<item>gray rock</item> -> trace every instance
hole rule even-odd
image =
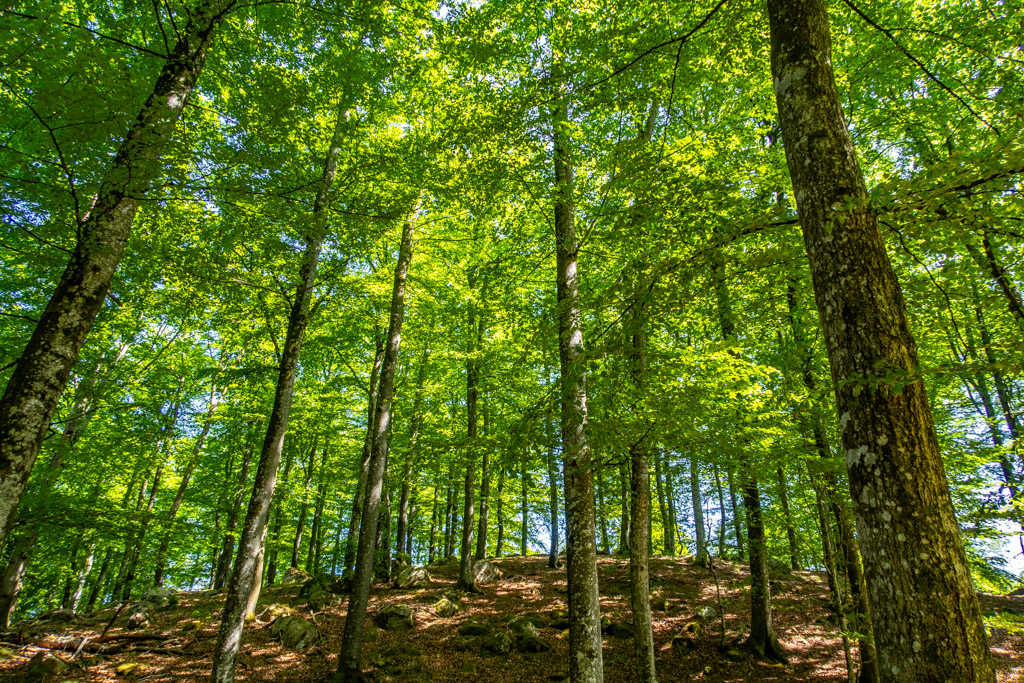
[[[274,603],[265,608],[259,615],[259,619],[263,621],[271,622],[283,617],[294,614],[294,609],[288,606],[276,603]]]
[[[332,593],[322,589],[316,589],[310,596],[308,602],[309,608],[316,613],[322,611],[328,607],[335,605],[338,601],[337,597]]]
[[[164,587],[156,587],[149,590],[142,596],[141,600],[152,605],[158,609],[173,609],[177,608],[179,601],[179,596],[177,591]]]
[[[459,605],[446,597],[441,597],[433,606],[434,613],[439,617],[449,618],[455,615],[460,609]]]
[[[499,568],[494,564],[486,560],[480,560],[473,564],[473,574],[475,585],[484,585],[495,582],[504,575]]]
[[[485,652],[498,655],[506,655],[511,651],[512,643],[511,637],[505,632],[501,631],[493,635],[484,642],[482,647]]]
[[[413,567],[405,567],[397,576],[394,583],[394,587],[399,589],[416,588],[421,588],[430,584],[432,579],[425,567],[419,566]]]
[[[69,667],[65,662],[49,652],[41,651],[31,658],[23,678],[26,683],[40,683],[45,680],[56,677],[67,671]]]
[[[550,650],[550,645],[537,635],[528,634],[521,637],[517,642],[517,648],[520,652],[527,653],[540,653]]]
[[[289,567],[283,574],[281,578],[281,583],[286,584],[304,582],[308,581],[310,578],[309,574],[295,567]]]
[[[612,621],[606,627],[602,629],[603,633],[610,636],[624,639],[633,637],[633,627],[622,622]]]
[[[413,612],[408,606],[400,604],[387,606],[375,615],[374,621],[380,628],[390,631],[404,631],[411,630],[415,624]]]
[[[538,630],[534,624],[524,619],[517,619],[509,624],[509,630],[518,638],[523,638],[528,636],[539,637]]]
[[[458,628],[458,633],[462,636],[479,636],[488,635],[490,632],[490,627],[483,623],[475,621],[468,621]]]
[[[318,629],[310,622],[296,615],[282,617],[276,620],[271,628],[271,635],[280,640],[283,646],[300,650],[304,650],[319,641],[320,637]]]
[[[127,630],[136,630],[144,628],[150,624],[150,615],[151,605],[143,602],[135,605],[132,609],[127,619],[126,626]]]

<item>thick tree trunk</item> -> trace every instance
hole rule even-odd
[[[854,535],[851,519],[834,474],[829,468],[823,468],[821,475],[821,484],[839,532],[839,548],[848,581],[854,612],[849,618],[850,626],[859,634],[858,645],[860,652],[861,665],[858,677],[860,683],[878,683],[880,677],[869,615],[869,601],[862,568],[858,543]],[[814,374],[814,351],[802,322],[803,316],[798,302],[796,281],[791,279],[787,286],[787,297],[789,321],[799,357],[801,378],[809,396],[814,396],[817,391],[817,381]],[[821,461],[830,461],[833,456],[822,421],[820,408],[813,405],[809,415],[811,433],[815,449]]]
[[[264,526],[263,534],[261,540],[258,553],[255,562],[255,573],[250,591],[247,597],[245,607],[243,620],[250,623],[256,619],[256,609],[261,592],[264,567],[265,547],[267,535],[267,527]]]
[[[338,671],[334,678],[337,683],[353,683],[362,679],[360,663],[366,612],[373,570],[378,507],[380,502],[388,443],[387,436],[391,420],[391,407],[404,311],[405,284],[413,249],[413,219],[411,215],[404,228],[395,275],[386,348],[380,376],[380,385],[374,421],[374,446],[371,459],[356,562],[342,643],[338,659]]]
[[[246,606],[257,572],[257,563],[264,536],[264,530],[272,502],[284,439],[288,425],[300,352],[307,323],[322,243],[326,233],[330,191],[336,172],[347,121],[347,102],[342,101],[329,149],[326,155],[324,171],[314,203],[313,224],[308,235],[280,362],[280,367],[273,408],[270,415],[245,522],[241,535],[213,657],[212,683],[233,683]]]
[[[573,683],[600,683],[603,679],[602,643],[596,560],[594,502],[591,453],[587,442],[586,427],[587,407],[586,376],[583,358],[583,334],[578,278],[578,246],[575,233],[573,169],[570,154],[568,103],[557,96],[552,108],[554,174],[555,180],[554,199],[561,390],[563,459],[567,538],[566,546],[570,632],[568,657],[570,678]],[[554,80],[560,88],[561,74],[556,72]]]
[[[917,351],[909,326],[902,294],[882,240],[842,111],[832,69],[829,26],[826,8],[822,0],[768,0],[772,49],[771,61],[780,123],[828,352],[851,490],[864,557],[880,670],[893,683],[928,680],[994,681],[994,670],[947,484],[924,384],[918,377]],[[874,379],[880,376],[900,375],[899,391]],[[905,563],[908,542],[922,552]]]
[[[697,546],[696,550],[695,563],[699,566],[705,567],[710,566],[710,560],[707,548],[706,530],[704,525],[703,498],[701,491],[699,472],[699,463],[696,456],[690,455],[690,478],[693,513]],[[724,524],[724,517],[722,523]]]
[[[109,291],[113,276],[125,247],[138,206],[162,171],[161,154],[201,71],[216,28],[236,0],[203,0],[192,12],[139,115],[126,134],[99,187],[92,207],[85,216],[78,216],[78,238],[74,252],[13,371],[0,402],[0,547],[4,544],[54,410],[87,335]]]

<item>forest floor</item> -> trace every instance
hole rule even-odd
[[[363,668],[377,681],[472,681],[479,683],[522,681],[561,681],[567,677],[568,632],[551,627],[551,613],[566,606],[564,570],[548,570],[544,556],[495,559],[504,576],[461,599],[461,608],[453,617],[437,617],[433,605],[454,587],[457,566],[430,567],[431,584],[417,589],[374,588],[366,622],[388,604],[405,604],[415,611],[415,627],[409,631],[370,630],[376,639],[363,647]],[[653,611],[658,681],[847,681],[841,637],[826,610],[827,587],[823,573],[795,572],[772,577],[775,632],[791,657],[787,666],[758,660],[741,649],[749,618],[749,575],[740,563],[715,562],[720,595],[711,572],[677,558],[654,558],[651,563],[651,588],[666,599],[665,609]],[[136,681],[159,682],[208,680],[223,592],[181,593],[177,608],[155,612],[150,627],[127,632],[123,612],[101,642],[100,635],[114,613],[108,609],[75,622],[39,621],[16,626],[23,645],[0,644],[0,681],[30,681],[30,659],[54,655],[70,666],[50,680],[92,682]],[[273,603],[291,606],[298,615],[315,622],[323,638],[304,652],[285,648],[272,638],[270,623],[260,621],[245,630],[236,681],[328,681],[335,670],[344,626],[346,598],[314,615],[299,594],[301,583],[268,586],[260,599],[261,610]],[[1024,682],[1024,597],[980,595],[991,633],[990,642],[1002,683]],[[540,623],[539,636],[551,646],[548,652],[488,655],[480,648],[487,636],[459,636],[459,627],[469,620],[483,622],[492,634],[526,615]],[[630,624],[628,560],[600,556],[599,567],[602,613],[619,624]],[[611,683],[635,681],[632,638],[604,636],[605,680]],[[692,623],[700,624],[695,650],[684,654],[671,641]],[[729,656],[719,650],[723,613],[727,649],[741,650]],[[90,639],[76,658],[73,652],[87,635]]]

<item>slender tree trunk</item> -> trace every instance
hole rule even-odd
[[[313,225],[309,232],[300,270],[299,279],[290,314],[273,406],[270,416],[245,522],[241,535],[213,657],[212,683],[233,683],[238,650],[240,646],[246,606],[257,573],[258,557],[273,496],[284,438],[287,430],[299,357],[308,318],[322,242],[326,234],[330,192],[336,172],[342,141],[347,125],[347,103],[343,99],[325,162],[324,170],[314,204]]]
[[[525,448],[520,458],[520,481],[521,485],[520,508],[521,529],[520,538],[520,555],[524,557],[528,555],[528,523],[529,501],[528,497],[529,489],[529,476],[527,468],[527,460],[528,454]]]
[[[718,529],[718,549],[720,558],[725,555],[727,518],[726,509],[724,501],[724,494],[718,465],[714,463],[713,468],[719,506],[720,518]]]
[[[100,568],[94,583],[87,602],[87,610],[91,611],[95,605],[102,592],[102,589],[106,579],[109,567],[113,554],[113,547],[108,547],[104,554],[104,558],[101,563]]]
[[[378,377],[383,360],[385,347],[383,339],[379,335],[376,339],[376,350],[370,377],[368,389],[367,426],[363,447],[358,480],[355,492],[353,496],[353,504],[346,544],[345,561],[343,575],[349,577],[354,568],[355,554],[357,549],[359,532],[362,519],[362,510],[370,459],[372,453],[375,426],[373,422],[375,414],[378,392]]]
[[[68,378],[94,320],[108,294],[113,277],[129,237],[137,208],[163,170],[161,155],[201,71],[215,31],[226,12],[234,5],[235,0],[203,0],[191,13],[150,94],[102,179],[91,209],[78,218],[76,247],[27,345],[19,357],[0,401],[0,547],[4,544],[12,528],[15,514],[51,419]]]
[[[986,322],[976,285],[972,283],[971,285],[975,316],[986,360],[992,368],[992,377],[996,393],[1011,440],[1011,448],[1016,449],[1020,426],[1017,418],[1012,409],[1010,401],[1010,393],[1004,376],[999,367],[988,326]],[[1024,465],[1024,453],[1020,453],[1021,461]]]
[[[637,294],[634,301],[632,327],[631,371],[635,400],[632,410],[637,429],[644,429],[639,439],[630,445],[630,497],[632,526],[629,538],[631,600],[634,631],[634,644],[638,680],[642,683],[656,683],[653,635],[650,606],[649,565],[648,551],[650,543],[650,480],[648,448],[645,442],[652,427],[646,413],[645,398],[647,360],[646,305],[640,295],[644,290],[645,269],[639,267],[634,290]]]
[[[474,471],[477,447],[477,417],[479,370],[477,355],[483,332],[483,323],[481,319],[478,331],[476,304],[470,301],[469,307],[467,331],[468,346],[467,351],[466,371],[467,439],[465,454],[466,463],[464,491],[463,524],[460,552],[460,570],[455,589],[467,591],[475,591],[472,550],[474,513],[473,503],[474,489]],[[468,277],[468,285],[471,292],[475,292],[475,273],[471,270]]]
[[[625,555],[629,553],[629,539],[631,523],[629,501],[630,479],[627,467],[627,463],[624,459],[619,466],[620,500],[620,520],[618,554]]]
[[[1024,324],[1024,306],[1020,293],[1015,286],[1013,281],[1000,262],[996,254],[989,230],[985,229],[982,233],[982,239],[983,253],[974,245],[969,242],[965,242],[968,251],[982,270],[988,272],[996,286],[1007,302],[1007,308],[1019,325]]]
[[[239,512],[243,504],[244,497],[249,479],[249,472],[254,448],[250,445],[246,447],[241,464],[232,504],[229,510],[227,523],[218,562],[217,572],[214,583],[214,589],[222,589],[230,577],[235,543],[235,534],[237,527]]]
[[[729,492],[733,527],[736,538],[738,559],[742,561],[745,557],[746,553],[744,541],[743,525],[737,501],[737,495],[733,468],[730,466],[726,468],[728,488]]]
[[[847,128],[833,74],[827,9],[821,0],[768,0],[772,49],[771,60],[780,123],[829,357],[853,503],[863,550],[880,670],[894,683],[929,680],[994,681],[995,673],[951,500],[923,380],[917,379],[918,359],[899,284],[891,266]],[[872,389],[879,374],[906,376],[898,392],[883,382]],[[922,553],[905,563],[908,538]]]
[[[756,481],[749,475],[744,487],[744,507],[746,511],[750,558],[751,588],[751,632],[747,642],[749,648],[759,657],[766,657],[786,662],[787,658],[775,635],[772,619],[767,550],[765,545],[764,528],[759,490]]]
[[[601,540],[601,548],[603,553],[610,554],[610,538],[608,530],[607,518],[605,512],[604,484],[603,467],[599,464],[595,466],[597,483],[596,487],[597,499],[597,515],[600,528]]]
[[[315,456],[318,446],[319,435],[315,435],[313,443],[305,468],[305,475],[301,494],[300,513],[297,522],[295,534],[293,538],[291,559],[289,564],[293,568],[298,568],[299,563],[298,559],[301,546],[308,509],[308,491],[313,476]]]
[[[417,446],[423,419],[422,413],[423,391],[431,351],[428,347],[423,353],[418,371],[412,418],[410,426],[410,440],[409,449],[404,462],[402,481],[402,486],[397,527],[397,545],[399,553],[404,552],[412,557],[407,546],[411,545],[411,533],[409,526],[410,492],[413,467],[418,455]]]
[[[438,502],[438,485],[435,481],[433,497],[431,524],[429,533],[428,552],[427,564],[433,564],[435,552],[435,536],[437,528],[439,515]]]
[[[285,463],[282,478],[281,495],[275,496],[274,507],[274,520],[273,527],[268,540],[270,544],[268,565],[266,572],[266,581],[268,585],[273,584],[277,577],[277,570],[283,519],[283,508],[288,492],[288,486],[291,469],[293,464],[295,448],[290,447],[285,458]]]
[[[789,547],[790,563],[792,571],[799,571],[802,566],[800,555],[799,545],[795,527],[792,518],[792,512],[790,506],[788,494],[786,477],[784,469],[781,466],[777,468],[777,481],[779,489],[779,502],[783,512],[783,517],[785,522]]]
[[[699,474],[699,463],[696,456],[690,455],[690,481],[696,539],[697,544],[695,562],[699,566],[705,567],[710,566],[710,560],[707,548],[706,530],[704,525],[703,502]]]
[[[154,585],[159,587],[163,585],[164,573],[173,530],[173,523],[182,504],[193,473],[204,443],[211,429],[213,416],[216,408],[216,381],[211,386],[209,406],[203,428],[197,437],[189,460],[184,470],[175,496],[164,520],[165,530],[156,558],[156,567],[154,577]]]
[[[68,604],[68,608],[73,613],[77,613],[86,582],[93,566],[96,544],[93,540],[89,545],[85,558],[78,570],[73,590],[72,590]]]
[[[497,533],[495,553],[496,558],[502,557],[505,537],[505,528],[503,499],[505,479],[505,468],[502,466],[499,471],[499,477],[496,498],[497,496],[496,518],[497,516]]]
[[[674,555],[674,540],[672,540],[672,525],[670,522],[666,502],[662,471],[662,460],[660,449],[655,449],[653,453],[655,468],[654,472],[660,517],[662,521],[663,541],[663,554],[667,556]]]
[[[553,569],[558,568],[560,564],[558,559],[559,549],[559,501],[555,455],[554,417],[549,406],[548,412],[545,417],[546,454],[549,486],[549,512],[550,540],[548,566]],[[550,376],[545,368],[545,377]]]
[[[267,527],[264,526],[263,534],[255,562],[255,573],[251,587],[246,600],[243,620],[250,623],[256,619],[256,609],[261,592],[264,566],[265,547],[267,535]]]
[[[306,571],[314,575],[319,571],[320,550],[322,530],[322,522],[326,491],[326,468],[330,442],[326,439],[320,462],[316,497],[314,507],[314,515],[310,533],[309,546],[307,554]]]
[[[411,215],[404,227],[398,261],[396,267],[385,356],[382,365],[378,398],[374,423],[375,427],[374,446],[371,460],[354,576],[341,648],[338,660],[338,671],[334,678],[337,683],[353,683],[362,679],[360,664],[366,610],[373,570],[377,515],[381,494],[388,443],[387,436],[391,419],[390,413],[404,311],[405,284],[413,249],[413,219]]]
[[[578,289],[578,249],[574,220],[574,181],[570,150],[568,106],[563,93],[558,93],[552,106],[554,174],[554,201],[560,360],[563,458],[567,537],[568,608],[570,625],[569,670],[571,683],[601,683],[603,676],[602,644],[596,560],[594,504],[591,455],[586,436],[587,399],[583,347],[582,317]],[[561,89],[561,64],[556,64],[552,81]]]

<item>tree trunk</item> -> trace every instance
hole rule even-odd
[[[529,476],[527,468],[527,449],[524,449],[520,458],[520,480],[521,486],[520,490],[521,494],[520,499],[520,515],[521,519],[520,530],[520,555],[524,557],[528,556],[528,523],[529,501],[528,497],[529,489]]]
[[[243,620],[250,623],[256,619],[256,609],[261,592],[264,565],[265,547],[267,535],[267,528],[265,525],[263,533],[255,563],[255,573],[250,591],[247,597],[245,607]]]
[[[384,340],[378,336],[376,340],[376,347],[374,361],[372,366],[368,389],[367,425],[356,489],[353,496],[353,504],[346,543],[345,558],[343,576],[349,577],[354,568],[355,555],[357,548],[359,532],[362,519],[362,508],[364,499],[370,459],[372,453],[375,426],[373,422],[375,414],[378,392],[378,377],[385,350]]]
[[[672,525],[669,521],[668,511],[666,506],[665,489],[663,481],[662,464],[662,458],[660,453],[660,449],[655,449],[654,454],[656,492],[657,494],[660,517],[662,521],[663,541],[663,554],[667,556],[674,555],[674,540],[672,540]]]
[[[748,474],[744,489],[744,507],[746,511],[750,558],[751,590],[751,631],[747,643],[751,651],[759,657],[766,657],[783,662],[788,660],[774,633],[772,619],[768,561],[759,491],[756,480]]]
[[[378,398],[374,422],[374,446],[370,464],[357,557],[342,643],[338,659],[338,671],[334,678],[337,683],[354,683],[362,679],[360,664],[366,610],[373,570],[377,515],[381,494],[388,443],[387,436],[391,419],[390,413],[404,312],[405,285],[413,248],[413,216],[405,223],[395,275],[385,356],[382,365]]]
[[[773,73],[780,123],[829,357],[851,489],[865,563],[880,669],[893,683],[928,680],[994,681],[994,670],[948,488],[924,384],[919,378],[916,346],[908,325],[903,297],[880,234],[843,114],[833,75],[827,10],[821,0],[769,0]],[[874,387],[873,377],[901,375],[898,391],[884,381]],[[908,538],[922,553],[905,563]]]
[[[596,559],[594,504],[591,455],[586,436],[587,401],[583,346],[582,318],[578,287],[578,250],[574,221],[574,181],[570,151],[568,106],[563,93],[558,93],[552,106],[554,179],[554,200],[561,392],[563,460],[567,535],[567,568],[570,633],[568,658],[570,678],[573,683],[600,683],[603,679],[602,643]],[[557,64],[552,80],[561,89],[561,64]]]
[[[783,517],[785,522],[789,547],[790,563],[792,571],[799,571],[802,565],[800,557],[799,546],[789,501],[786,478],[784,469],[781,466],[777,468],[777,481],[779,489],[779,500],[783,513]]]
[[[101,594],[104,583],[106,579],[109,567],[113,554],[113,547],[108,547],[106,551],[94,584],[89,596],[87,603],[87,610],[91,611],[94,607]]]
[[[165,567],[173,530],[172,526],[182,503],[204,443],[212,425],[212,421],[216,406],[216,384],[215,380],[211,387],[209,406],[203,428],[197,437],[190,457],[184,471],[175,496],[165,518],[164,523],[166,528],[156,558],[156,567],[154,577],[154,585],[158,587],[163,585]]]
[[[732,521],[736,538],[738,559],[742,561],[746,555],[742,520],[738,510],[737,496],[733,468],[729,465],[726,469],[732,516]]]
[[[218,566],[214,584],[215,589],[223,588],[231,574],[231,570],[239,512],[242,506],[249,478],[249,473],[253,452],[253,446],[247,446],[243,456],[232,504],[228,512],[228,518],[218,561]]]
[[[309,546],[307,554],[306,571],[314,575],[319,571],[320,552],[323,519],[326,491],[326,470],[329,448],[329,439],[325,439],[325,443],[320,462],[316,497],[314,507],[314,515],[310,533]]]
[[[434,563],[435,549],[435,537],[437,529],[439,516],[438,501],[438,492],[439,484],[435,481],[433,496],[433,500],[431,522],[429,534],[428,549],[428,565]]]
[[[91,209],[78,219],[76,247],[31,337],[17,361],[0,402],[0,547],[4,544],[12,528],[17,509],[52,416],[83,343],[109,291],[113,276],[128,240],[137,208],[163,170],[161,154],[201,71],[216,28],[236,0],[203,0],[192,12],[136,120],[126,134],[99,187]]]
[[[705,567],[710,566],[710,560],[707,548],[706,530],[704,525],[703,498],[701,491],[699,475],[699,463],[696,456],[690,455],[690,476],[691,492],[696,539],[697,544],[695,562],[698,566]],[[724,516],[722,521],[724,525]]]
[[[601,540],[601,548],[603,553],[610,554],[610,539],[608,529],[607,518],[605,512],[604,482],[603,469],[602,465],[598,463],[595,468],[597,482],[596,486],[597,502],[597,515],[600,528]]]
[[[417,448],[419,435],[422,425],[423,418],[422,413],[423,391],[430,354],[430,349],[426,348],[423,353],[418,372],[412,419],[410,426],[410,438],[409,449],[404,462],[402,481],[402,486],[397,527],[397,545],[399,553],[405,552],[410,555],[411,564],[411,553],[407,552],[407,547],[411,542],[411,532],[409,528],[409,515],[411,482],[413,467],[418,455]]]
[[[718,465],[714,463],[713,470],[719,506],[720,518],[718,529],[718,548],[720,557],[725,556],[727,518],[726,509],[724,501],[724,494]]]
[[[497,496],[496,518],[497,516],[497,533],[495,553],[496,558],[502,557],[503,553],[504,540],[505,532],[503,499],[505,479],[505,468],[502,466],[499,471],[499,477],[496,498]]]
[[[270,544],[268,565],[266,572],[266,582],[269,586],[276,580],[279,549],[283,520],[283,508],[288,489],[288,485],[291,469],[293,464],[295,448],[291,447],[286,455],[284,469],[282,476],[282,491],[285,495],[276,496],[274,503],[274,523],[268,540]]]
[[[84,560],[78,570],[76,580],[68,604],[68,608],[73,613],[77,613],[86,582],[93,566],[96,544],[94,540],[90,544]]]
[[[468,342],[466,368],[467,443],[465,450],[466,464],[464,490],[463,525],[460,552],[460,562],[459,577],[456,584],[456,590],[476,591],[473,575],[473,560],[472,553],[474,505],[474,471],[477,447],[477,413],[479,370],[477,357],[483,333],[483,322],[481,318],[478,329],[476,305],[471,301],[469,305],[467,333]],[[468,278],[469,291],[475,293],[475,274],[471,268]]]
[[[549,403],[549,408],[545,418],[546,453],[549,488],[549,511],[550,541],[548,563],[549,568],[555,569],[561,566],[558,559],[559,549],[559,498],[558,494],[557,473],[555,458],[555,436],[553,432],[554,425],[553,423],[554,417]],[[549,373],[545,367],[545,377],[549,377]]]
[[[289,420],[299,357],[308,318],[322,242],[326,234],[330,191],[336,172],[347,122],[346,101],[342,100],[337,121],[326,157],[324,170],[314,203],[313,225],[309,232],[299,274],[299,281],[291,308],[274,400],[246,518],[241,535],[213,657],[212,683],[233,683],[246,606],[257,572],[257,561],[274,492],[283,443]]]
[[[315,457],[318,446],[319,435],[315,435],[312,447],[310,450],[308,460],[305,467],[305,476],[301,492],[300,514],[297,521],[295,534],[293,538],[290,567],[294,568],[298,568],[299,563],[298,559],[301,546],[308,509],[308,491],[313,476]]]
[[[619,466],[620,500],[620,520],[618,554],[625,555],[629,553],[629,539],[631,523],[630,516],[630,498],[629,494],[630,488],[630,479],[626,461],[623,459]]]
[[[648,448],[645,442],[651,431],[650,419],[647,415],[644,396],[647,364],[646,305],[640,294],[644,288],[644,269],[639,267],[634,291],[638,293],[634,301],[632,327],[632,345],[630,357],[631,373],[635,402],[632,409],[636,430],[643,430],[642,436],[630,446],[630,516],[632,523],[629,539],[631,603],[634,629],[634,644],[638,680],[642,683],[656,683],[653,635],[650,606],[649,565],[648,551],[650,543],[650,480]]]

